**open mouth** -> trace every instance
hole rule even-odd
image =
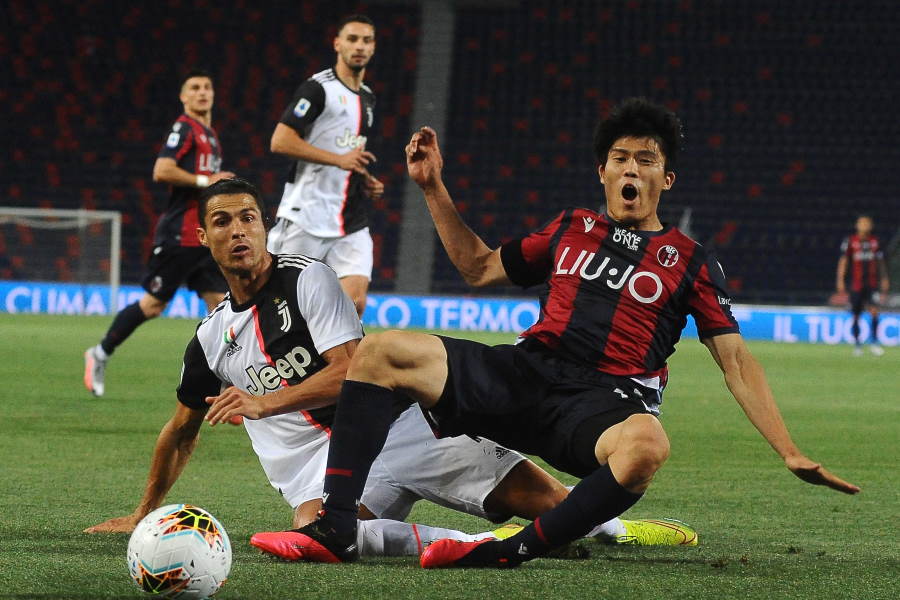
[[[636,199],[638,195],[638,191],[636,187],[632,184],[626,184],[622,190],[622,196],[625,200],[630,201]]]
[[[250,250],[249,246],[241,244],[240,244],[232,248],[231,254],[236,255],[242,254],[249,251]]]

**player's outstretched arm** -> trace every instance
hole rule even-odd
[[[234,417],[239,416],[255,419],[331,405],[337,401],[352,355],[360,341],[355,339],[322,352],[322,356],[328,364],[322,369],[296,385],[288,386],[275,392],[259,396],[255,396],[232,386],[217,396],[205,398],[211,408],[204,418],[212,425],[227,422]]]
[[[157,439],[143,496],[140,502],[131,514],[113,518],[85,529],[84,533],[102,533],[131,532],[142,518],[160,506],[167,493],[177,480],[190,458],[198,440],[199,429],[203,422],[204,411],[197,411],[178,402],[175,414],[163,427]]]
[[[726,334],[703,339],[704,343],[724,373],[727,386],[749,419],[782,458],[787,468],[799,478],[811,484],[824,485],[841,492],[851,494],[859,492],[860,488],[839,478],[802,454],[792,440],[776,404],[762,367],[751,354],[740,334]]]
[[[468,284],[474,287],[511,284],[502,263],[499,249],[492,250],[464,222],[455,207],[441,176],[443,161],[436,133],[429,127],[423,127],[413,135],[405,150],[409,175],[423,191],[427,205],[442,243],[450,259]]]

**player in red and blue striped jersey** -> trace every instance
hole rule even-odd
[[[205,71],[195,69],[188,72],[183,79],[179,95],[184,111],[175,122],[161,148],[153,169],[153,180],[171,185],[169,201],[155,228],[153,248],[142,283],[145,293],[139,300],[119,311],[101,342],[85,351],[84,386],[97,397],[105,393],[105,367],[111,355],[141,324],[162,314],[180,285],[184,284],[202,298],[210,310],[222,300],[228,287],[207,249],[201,245],[196,233],[198,226],[198,201],[200,190],[217,181],[234,177],[234,173],[220,170],[222,159],[221,145],[211,123],[214,94],[212,76]]]
[[[517,450],[538,455],[559,469],[582,478],[566,499],[507,540],[464,543],[443,539],[424,550],[422,566],[511,567],[544,554],[636,504],[669,454],[669,442],[658,416],[667,362],[689,313],[696,320],[700,337],[723,372],[730,391],[752,422],[797,477],[850,494],[860,491],[805,456],[791,440],[760,366],[745,345],[732,314],[721,268],[706,249],[657,218],[659,196],[673,186],[681,126],[673,112],[638,98],[624,102],[596,129],[595,148],[607,203],[606,214],[570,208],[540,231],[492,250],[461,219],[441,178],[442,158],[434,131],[425,127],[414,135],[406,149],[409,175],[421,187],[443,245],[467,283],[476,287],[514,283],[526,286],[544,282],[539,320],[516,346],[487,346],[470,341],[408,332],[390,332],[364,337],[350,363],[334,422],[324,489],[326,499],[320,519],[298,530],[307,546],[320,546],[325,556],[352,561],[356,506],[372,459],[378,454],[390,424],[388,411],[397,393],[416,398],[440,436],[482,435]]]
[[[868,307],[871,317],[871,352],[877,356],[883,355],[884,351],[878,342],[877,333],[879,318],[879,304],[875,298],[875,292],[880,291],[882,297],[888,294],[890,285],[888,274],[882,250],[878,238],[872,235],[873,221],[869,215],[859,215],[855,225],[856,232],[844,240],[841,247],[841,256],[838,262],[836,289],[839,294],[847,293],[847,284],[849,278],[849,292],[851,309],[853,316],[852,331],[855,341],[854,355],[862,355],[862,340],[860,336],[859,318],[864,310]]]

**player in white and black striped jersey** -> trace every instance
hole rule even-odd
[[[257,189],[244,180],[229,180],[212,185],[202,196],[200,240],[207,245],[229,284],[229,296],[202,321],[186,349],[176,412],[159,436],[143,498],[133,513],[98,524],[87,531],[130,531],[142,517],[159,506],[191,456],[203,419],[214,425],[240,415],[269,481],[295,510],[295,527],[311,521],[320,508],[334,402],[351,356],[363,332],[351,302],[341,290],[334,272],[322,262],[300,255],[273,256],[265,250],[264,210]],[[514,515],[530,518],[561,500],[568,493],[561,484],[530,461],[487,440],[466,437],[436,439],[417,406],[394,406],[396,418],[383,450],[370,473],[360,512],[363,518],[381,517],[360,526],[358,544],[364,553],[416,554],[431,540],[447,537],[471,542],[473,536],[448,530],[396,523],[406,517],[415,501],[424,498],[453,509],[498,521]],[[601,532],[611,536],[622,529],[621,523],[611,522]]]
[[[373,266],[373,244],[368,228],[368,215],[372,199],[382,196],[384,185],[368,173],[367,166],[377,158],[364,148],[374,123],[375,95],[363,81],[366,67],[375,50],[375,28],[371,20],[363,15],[351,15],[338,24],[334,47],[337,57],[335,66],[315,74],[299,86],[276,127],[271,138],[271,151],[294,159],[277,213],[278,220],[269,237],[268,249],[275,254],[302,254],[321,259],[335,270],[345,291],[353,301],[358,313],[362,315]]]

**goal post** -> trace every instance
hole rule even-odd
[[[109,287],[108,314],[117,313],[120,282],[121,233],[122,217],[120,212],[72,209],[6,207],[0,206],[0,256],[5,256],[8,263],[4,269],[13,275],[13,279],[24,279],[36,281],[73,281],[77,283],[107,283]],[[101,230],[108,228],[108,242],[104,240],[104,234],[98,231],[98,224]],[[69,262],[77,262],[77,267],[74,273],[68,267]]]

